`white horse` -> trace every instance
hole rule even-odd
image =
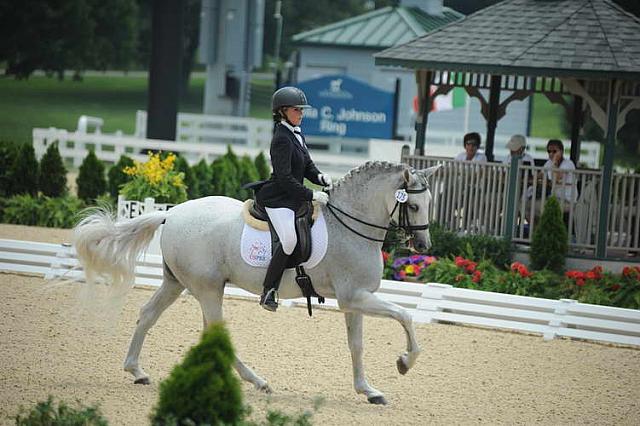
[[[117,223],[108,211],[98,210],[81,221],[75,228],[74,244],[89,283],[97,276],[106,276],[111,283],[129,288],[133,280],[136,257],[149,243],[158,227],[164,223],[161,239],[161,248],[164,262],[163,283],[142,309],[124,364],[124,369],[132,374],[136,383],[149,384],[149,377],[140,366],[138,360],[146,334],[162,313],[186,288],[198,301],[202,309],[205,327],[212,322],[222,320],[222,307],[225,284],[231,283],[255,294],[261,294],[265,269],[247,265],[240,255],[240,240],[244,224],[241,212],[243,203],[235,199],[214,196],[185,202],[166,212],[155,212]],[[307,270],[319,295],[336,299],[346,319],[356,393],[365,394],[370,403],[387,404],[383,394],[366,381],[363,363],[363,314],[394,318],[403,326],[407,338],[406,351],[397,359],[397,368],[402,375],[413,367],[420,352],[410,314],[397,305],[381,300],[374,294],[379,287],[383,268],[381,249],[387,226],[393,220],[412,235],[415,249],[426,250],[431,244],[427,227],[429,204],[432,198],[426,180],[439,166],[417,172],[408,166],[379,162],[369,162],[351,171],[331,188],[329,208],[323,207],[328,233],[328,245],[325,257],[317,266]],[[236,357],[234,366],[239,375],[260,390],[271,393],[268,383]],[[294,271],[286,270],[278,293],[284,299],[301,297],[301,292],[294,279]],[[331,205],[342,211],[330,214]]]

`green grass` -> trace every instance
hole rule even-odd
[[[134,76],[129,77],[115,76],[86,76],[82,82],[36,76],[26,80],[15,80],[11,78],[0,78],[0,140],[8,140],[23,143],[32,141],[32,129],[54,127],[75,131],[78,118],[82,115],[99,117],[104,119],[103,133],[110,133],[120,129],[126,134],[133,134],[135,127],[135,118],[136,110],[147,110],[147,78]],[[562,106],[551,104],[543,95],[535,94],[532,127],[532,136],[546,138],[563,137],[564,133],[561,123],[565,116]],[[269,119],[271,115],[270,108],[270,100],[273,89],[272,80],[254,80],[252,84],[250,116],[260,118]],[[182,97],[178,111],[198,113],[202,111],[202,102],[204,90],[204,77],[192,77],[188,92]]]
[[[103,132],[108,133],[121,130],[126,134],[132,134],[135,127],[135,115],[137,110],[147,110],[147,77],[130,77],[88,76],[81,82],[75,82],[68,79],[61,81],[53,78],[41,77],[33,77],[28,80],[16,80],[9,78],[0,78],[0,140],[9,140],[23,143],[32,141],[31,132],[34,127],[44,128],[52,127],[76,130],[78,118],[82,115],[100,117],[104,119]],[[179,110],[183,112],[202,112],[202,99],[204,88],[204,78],[193,78],[187,94],[181,99]]]
[[[557,104],[553,104],[543,95],[538,93],[534,95],[531,129],[531,136],[545,139],[560,138],[560,139],[568,137],[563,127],[563,123],[566,119],[565,111],[563,106]]]

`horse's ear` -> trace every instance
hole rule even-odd
[[[438,164],[438,165],[433,166],[426,169],[419,170],[419,173],[423,175],[425,179],[427,179],[432,175],[439,169],[442,167],[442,164]]]
[[[403,173],[403,177],[406,184],[409,186],[415,181],[415,177],[410,169],[405,169]]]

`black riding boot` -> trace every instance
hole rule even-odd
[[[263,293],[260,299],[260,304],[264,309],[275,312],[278,306],[277,297],[277,292],[282,275],[286,267],[289,256],[283,250],[281,244],[278,244],[275,249],[267,271],[263,285]]]

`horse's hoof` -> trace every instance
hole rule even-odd
[[[387,405],[387,402],[384,396],[380,395],[380,396],[369,397],[368,400],[369,403],[379,405]]]
[[[256,385],[256,387],[258,390],[267,394],[269,394],[273,393],[273,391],[270,386],[266,383],[262,385]]]
[[[148,377],[144,377],[135,380],[134,383],[135,384],[149,385],[151,383],[149,378]]]
[[[408,371],[409,370],[402,358],[403,357],[399,357],[396,362],[397,368],[399,372],[401,375],[405,375]]]

